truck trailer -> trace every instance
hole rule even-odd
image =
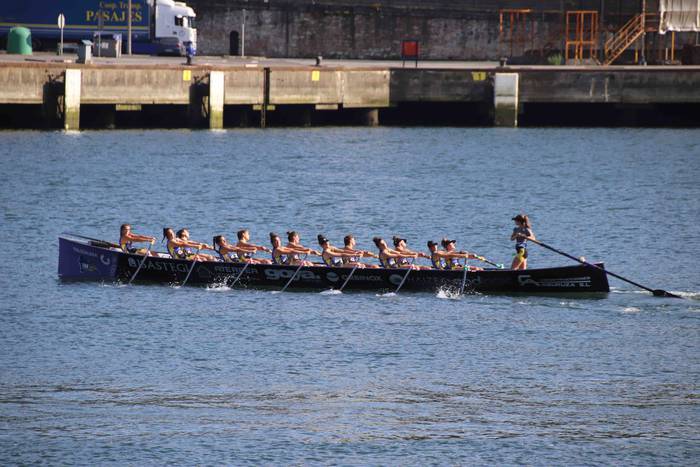
[[[85,39],[92,40],[94,35],[122,34],[123,47],[126,47],[128,30],[128,0],[26,0],[0,2],[0,42],[5,43],[9,30],[17,25],[31,29],[33,47],[37,50],[55,48],[61,34],[56,22],[60,13],[65,16],[64,41],[75,42]],[[184,3],[171,0],[132,0],[132,18],[131,22],[132,52],[153,55],[176,51],[183,55],[188,40],[196,49],[195,11]]]

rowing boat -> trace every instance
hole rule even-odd
[[[242,288],[282,288],[291,279],[290,289],[322,290],[339,288],[349,276],[352,268],[318,265],[301,267],[269,264],[251,264],[244,269],[245,264],[210,261],[195,262],[172,258],[164,253],[145,258],[141,255],[125,253],[110,242],[69,234],[59,236],[59,251],[58,274],[60,279],[66,281],[128,282],[137,274],[136,281],[177,285],[187,279],[187,285],[230,285],[240,275],[234,286]],[[406,278],[401,290],[433,292],[446,289],[461,290],[464,282],[464,291],[484,293],[517,293],[536,294],[541,293],[586,294],[609,293],[607,277],[602,263],[596,263],[601,269],[584,265],[520,270],[488,269],[466,272],[466,281],[463,270],[414,270],[406,277],[406,269],[356,269],[345,286],[345,290],[392,291]]]

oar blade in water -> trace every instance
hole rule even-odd
[[[684,298],[682,297],[674,294],[661,289],[656,289],[652,292],[654,296],[658,297],[679,298]]]

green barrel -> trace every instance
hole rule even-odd
[[[32,55],[32,44],[31,33],[29,29],[22,27],[13,27],[9,32],[7,40],[7,52],[11,54]]]

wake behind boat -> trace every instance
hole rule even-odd
[[[446,289],[469,292],[490,293],[516,293],[537,294],[542,293],[575,294],[608,293],[610,289],[602,263],[522,270],[486,269],[473,271],[428,269],[414,270],[387,268],[358,269],[320,265],[298,267],[286,265],[233,263],[213,261],[192,261],[171,258],[167,253],[159,253],[153,256],[126,253],[110,242],[69,234],[59,236],[59,252],[58,275],[61,280],[75,281],[129,282],[135,277],[136,282],[197,285],[232,285],[243,288],[264,288],[281,289],[287,285],[291,289],[316,290],[343,289],[385,292],[394,290],[400,286],[402,290],[433,292]]]

